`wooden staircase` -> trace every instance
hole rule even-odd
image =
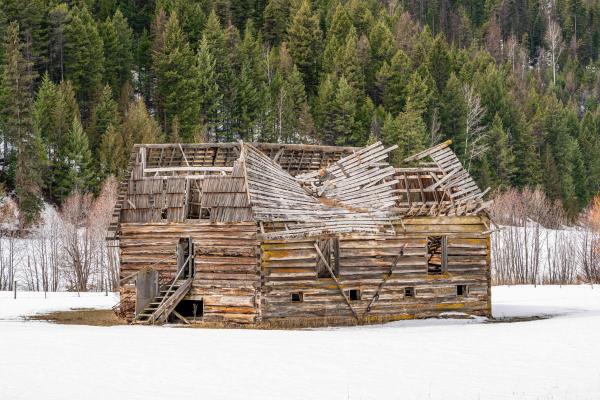
[[[159,324],[166,323],[170,315],[173,314],[185,323],[189,324],[189,322],[175,311],[176,306],[181,302],[191,289],[193,281],[193,256],[191,253],[182,265],[177,274],[170,283],[163,285],[159,288],[158,295],[134,318],[133,324]]]
[[[162,286],[157,297],[156,297],[146,306],[142,312],[138,314],[133,322],[135,324],[159,324],[166,323],[169,317],[174,311],[179,302],[187,295],[192,285],[193,277],[185,279],[176,279],[171,284]],[[186,319],[176,314],[183,322],[188,323]]]

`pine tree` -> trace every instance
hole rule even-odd
[[[512,153],[507,132],[503,128],[501,118],[496,114],[490,127],[488,135],[488,143],[489,149],[487,160],[487,165],[490,169],[488,173],[491,178],[491,183],[496,187],[508,186],[512,180],[514,169],[514,156]]]
[[[172,13],[176,13],[180,21],[182,29],[184,33],[191,43],[197,43],[201,40],[202,33],[206,20],[206,16],[204,12],[205,2],[201,0],[158,0],[155,6],[157,10],[163,8],[168,14]]]
[[[190,141],[193,137],[195,130],[199,129],[200,109],[200,94],[198,90],[196,59],[179,24],[178,16],[172,12],[166,25],[163,39],[164,47],[154,54],[154,69],[157,80],[156,92],[161,101],[159,115],[163,128],[169,133],[173,119],[177,117],[180,124],[180,133],[183,140]]]
[[[349,145],[354,146],[365,146],[373,129],[372,125],[375,112],[375,105],[368,95],[365,97],[358,109],[356,119],[356,127],[353,133],[349,136],[345,142]]]
[[[343,4],[338,3],[331,19],[331,25],[327,31],[326,39],[323,54],[323,71],[328,73],[331,72],[338,72],[341,65],[337,62],[341,62],[340,58],[344,53],[344,49],[347,37],[352,26],[352,22]]]
[[[119,124],[118,118],[117,103],[113,100],[111,86],[106,85],[102,90],[96,104],[92,110],[91,123],[88,131],[90,146],[95,156],[97,156],[99,146],[102,141],[102,137],[110,125],[117,127]]]
[[[101,176],[106,177],[111,175],[118,176],[124,172],[128,161],[125,154],[125,147],[121,133],[118,129],[111,124],[107,128],[105,133],[102,137],[102,141],[98,150],[99,166]]]
[[[435,39],[429,57],[428,64],[430,73],[436,83],[437,91],[441,93],[445,88],[447,82],[450,77],[451,69],[450,57],[448,52],[447,45],[442,35],[438,35]]]
[[[80,121],[75,117],[72,122],[68,135],[59,155],[57,172],[55,176],[55,190],[59,199],[63,200],[67,197],[74,191],[86,192],[95,189],[98,183],[94,171],[92,161],[92,157],[87,138]]]
[[[449,78],[442,95],[440,115],[441,119],[441,131],[445,138],[453,139],[453,149],[457,154],[462,155],[466,152],[464,150],[466,122],[466,115],[467,111],[462,90],[462,86],[460,82],[453,73]]]
[[[48,143],[53,135],[54,131],[54,122],[52,116],[56,106],[58,93],[56,85],[51,81],[48,74],[44,74],[43,78],[34,103],[34,109],[33,113],[34,125],[38,130],[41,136],[41,139],[46,143]]]
[[[44,0],[32,0],[28,1],[12,0],[2,0],[0,3],[0,23],[3,18],[6,25],[5,31],[9,31],[8,24],[15,21],[19,26],[19,32],[22,43],[27,47],[23,49],[23,54],[32,64],[32,69],[38,73],[42,73],[47,69],[48,55],[48,31],[46,28],[45,17],[51,3]],[[0,25],[0,34],[4,33]]]
[[[407,94],[406,91],[411,69],[410,65],[410,61],[407,55],[402,50],[398,50],[391,61],[388,72],[381,71],[379,76],[385,76],[385,87],[383,97],[383,104],[388,111],[396,115],[404,109]],[[384,64],[384,68],[388,64]]]
[[[395,165],[401,165],[403,159],[424,149],[427,138],[427,134],[426,127],[421,117],[415,111],[409,110],[401,113],[395,118],[388,113],[382,127],[381,134],[381,138],[386,145],[398,145],[398,148],[393,153],[390,161]]]
[[[600,191],[600,162],[597,161],[600,160],[600,137],[592,114],[588,112],[585,115],[581,123],[581,126],[578,137],[578,144],[582,154],[582,158],[585,169],[587,171],[588,187],[588,193],[592,195]]]
[[[316,101],[316,114],[315,118],[317,129],[320,135],[320,141],[325,144],[330,144],[335,143],[336,135],[336,130],[333,115],[334,117],[336,88],[336,83],[332,74],[329,74],[322,80],[318,90],[318,93]]]
[[[33,82],[35,78],[32,61],[24,57],[23,51],[24,47],[20,40],[18,23],[12,22],[7,29],[4,46],[4,63],[2,67],[2,74],[3,100],[2,119],[5,132],[4,137],[4,153],[7,157],[8,142],[16,151],[15,186],[20,212],[20,225],[26,227],[37,221],[42,209],[41,191],[42,181],[42,171],[44,164],[44,156],[38,129],[34,125],[33,92]]]
[[[263,34],[266,42],[273,46],[279,45],[280,41],[283,39],[288,21],[290,8],[289,0],[268,0],[263,16]]]
[[[141,94],[145,99],[151,100],[152,90],[152,74],[151,70],[152,64],[152,42],[148,31],[144,29],[137,39],[135,46],[134,62],[137,77],[134,81],[134,86],[137,92]]]
[[[131,72],[133,68],[133,33],[122,13],[118,9],[112,18],[106,20],[100,27],[100,32],[103,40],[105,65],[104,66],[104,82],[113,88],[114,98],[118,95],[125,83],[131,81]]]
[[[363,66],[361,64],[358,53],[358,39],[356,34],[356,30],[352,27],[346,38],[345,47],[341,53],[340,66],[342,75],[346,78],[348,82],[358,93],[362,93],[364,90],[365,82]]]
[[[306,132],[307,127],[310,130],[311,121],[305,119],[310,117],[307,108],[308,108],[304,85],[301,74],[289,55],[285,42],[280,47],[277,71],[273,80],[273,84],[275,91],[273,98],[274,103],[272,107],[274,116],[275,133],[274,138],[278,142],[288,143],[305,142],[309,139],[310,132]]]
[[[561,186],[561,179],[556,162],[549,145],[547,145],[542,148],[541,157],[541,165],[544,172],[542,176],[542,181],[545,194],[552,200],[561,200],[562,191]]]
[[[57,87],[57,93],[56,104],[51,115],[53,131],[50,134],[48,142],[55,152],[60,153],[60,147],[65,143],[68,133],[72,126],[72,122],[74,118],[80,119],[80,111],[75,96],[75,91],[70,81],[62,81]]]
[[[218,84],[216,65],[216,61],[211,51],[206,35],[202,38],[197,55],[197,71],[198,75],[197,79],[201,96],[200,110],[201,118],[201,122],[213,138],[216,138],[216,131],[219,121],[219,115],[218,115],[222,100],[222,96]]]
[[[422,116],[427,111],[432,95],[430,89],[425,81],[417,71],[416,71],[411,74],[406,87],[406,109],[415,111],[418,114]]]
[[[101,87],[104,68],[104,58],[103,43],[92,16],[86,7],[82,9],[75,7],[70,12],[69,23],[66,29],[66,44],[65,55],[66,63],[65,74],[66,78],[72,81],[83,119],[87,121],[90,115],[92,104],[97,92]]]
[[[241,69],[238,81],[238,99],[237,103],[239,115],[239,132],[244,140],[253,141],[257,139],[254,136],[255,131],[259,131],[262,124],[262,118],[265,111],[267,95],[266,94],[266,83],[264,80],[265,73],[262,69],[260,44],[255,35],[252,23],[249,22],[246,27],[243,40],[240,45]]]
[[[380,70],[384,62],[390,62],[396,51],[394,44],[393,36],[387,25],[379,18],[368,34],[368,40],[370,47],[370,62],[369,67],[366,72],[366,77],[367,87],[370,87],[374,81],[376,72]]]
[[[56,85],[52,82],[47,73],[42,77],[42,82],[36,97],[33,108],[33,114],[34,128],[39,135],[42,144],[45,149],[45,161],[49,163],[50,168],[45,169],[42,174],[42,180],[45,184],[44,189],[51,193],[52,189],[51,184],[52,180],[51,165],[55,148],[53,145],[53,141],[55,130],[55,122],[53,115],[57,106],[59,94]]]
[[[141,143],[159,143],[163,141],[163,135],[158,124],[149,113],[142,98],[138,98],[132,102],[129,106],[121,128],[124,154],[123,158],[127,159],[126,156],[133,147],[134,144]]]
[[[318,81],[319,65],[318,61],[322,34],[319,23],[319,16],[312,13],[310,0],[303,0],[301,5],[293,17],[292,22],[288,29],[289,47],[290,54],[301,73],[304,80],[306,89],[309,93],[313,92],[317,85]]]
[[[348,142],[356,131],[357,126],[356,123],[357,110],[356,97],[356,91],[348,82],[344,76],[339,79],[334,101],[333,117],[333,135],[332,140],[329,144],[335,144],[342,145]]]
[[[68,5],[63,3],[54,6],[49,12],[48,17],[48,40],[49,44],[48,69],[48,73],[53,80],[57,81],[61,81],[64,79],[65,67],[65,54],[66,36],[65,32],[68,21],[69,13]]]

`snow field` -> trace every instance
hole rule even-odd
[[[96,327],[57,325],[40,322],[25,322],[17,318],[35,311],[88,307],[109,308],[115,302],[101,294],[49,294],[47,300],[36,294],[14,300],[6,293],[0,293],[0,399],[7,399],[253,399],[600,399],[600,288],[585,286],[546,287],[517,286],[492,288],[495,317],[554,316],[548,319],[515,323],[481,323],[481,320],[435,320],[404,321],[376,326],[291,331],[187,329],[135,326]]]

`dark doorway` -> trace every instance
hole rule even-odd
[[[192,237],[189,238],[180,238],[179,242],[177,246],[177,261],[178,273],[182,268],[186,268],[185,269],[180,276],[183,278],[189,278],[193,273],[193,257],[194,251]],[[188,267],[192,265],[192,268]]]
[[[183,300],[176,306],[175,311],[179,314],[190,321],[201,319],[203,316],[203,300]]]

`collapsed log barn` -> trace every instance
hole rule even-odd
[[[490,235],[484,195],[445,142],[404,160],[410,167],[394,168],[385,161],[394,147],[386,148],[379,143],[362,148],[239,142],[214,144],[156,144],[136,145],[132,153],[127,178],[122,183],[109,239],[116,241],[120,254],[120,315],[135,323],[223,323],[289,326],[353,324],[437,316],[450,312],[490,316]]]

